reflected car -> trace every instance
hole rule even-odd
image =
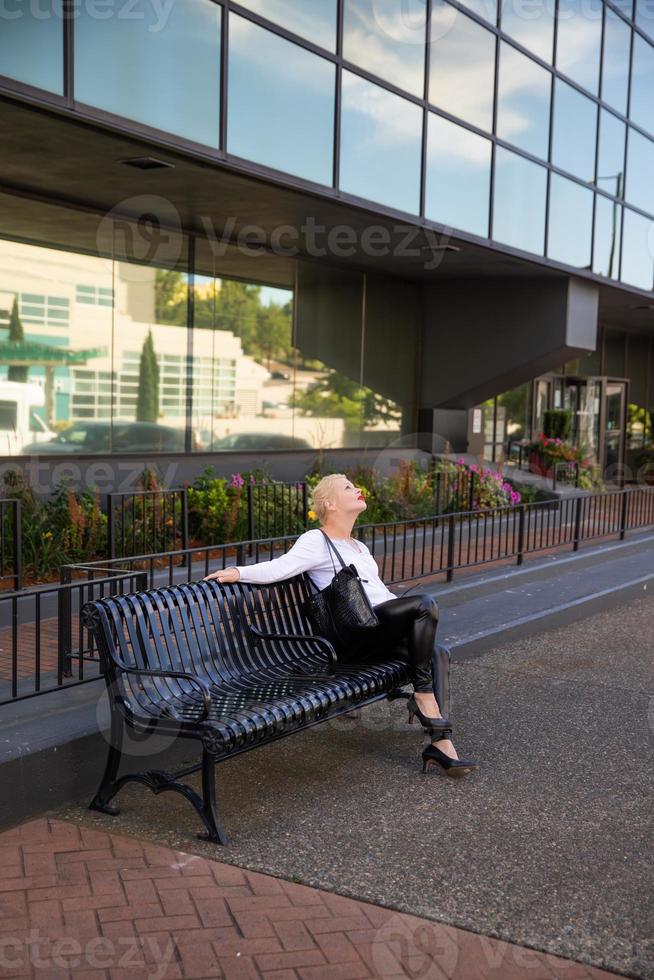
[[[29,443],[23,447],[22,454],[59,454],[84,453],[185,452],[185,429],[145,422],[105,421],[89,420],[76,422],[61,432],[52,440],[46,443],[38,442]]]
[[[282,434],[268,433],[233,433],[213,442],[212,450],[303,450],[312,448],[309,442],[300,438]]]

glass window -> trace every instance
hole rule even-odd
[[[501,42],[500,49],[497,120],[497,136],[537,156],[547,159],[550,103],[551,77],[549,72],[505,42]]]
[[[633,0],[611,0],[613,6],[622,11],[627,17],[631,18],[633,9]]]
[[[497,145],[495,161],[493,224],[492,239],[542,256],[544,247],[546,185],[547,171],[542,167]]]
[[[588,182],[593,182],[595,171],[597,104],[557,77],[555,84],[552,144],[552,164]]]
[[[483,237],[488,237],[491,148],[490,141],[457,125],[431,112],[429,116],[426,185],[425,217],[451,227],[461,229]]]
[[[178,0],[168,11],[160,24],[161,14],[148,5],[140,18],[116,16],[110,9],[99,17],[93,5],[80,4],[75,21],[75,94],[79,101],[212,147],[218,147],[219,141],[220,60],[220,8],[209,0]]]
[[[625,208],[624,213],[624,222],[621,273],[620,277],[622,281],[646,290],[652,290],[654,283],[654,255],[653,251],[654,237],[652,220]]]
[[[193,371],[193,426],[197,436],[196,447],[199,451],[254,450],[308,448],[309,444],[299,431],[294,439],[292,398],[295,365],[292,344],[293,293],[289,290],[211,276],[196,275],[194,292]]]
[[[495,26],[497,22],[497,4],[496,0],[460,0],[463,4],[474,12],[479,16],[485,19]]]
[[[423,109],[349,72],[344,70],[342,88],[342,114],[340,186],[342,190],[396,209],[418,214],[420,206],[420,181]]]
[[[651,95],[654,90],[654,47],[643,38],[638,35],[634,34],[631,90],[629,116],[632,121],[643,128],[654,133],[654,100]]]
[[[635,22],[640,29],[649,36],[654,39],[654,5],[651,0],[635,0]]]
[[[624,197],[624,157],[626,130],[625,124],[611,113],[601,108],[600,113],[600,127],[598,157],[597,186],[607,192],[620,198]]]
[[[336,49],[337,0],[239,0],[241,5],[294,33],[331,51]]]
[[[420,97],[424,95],[425,46],[426,40],[426,0],[345,0],[343,51],[344,58],[385,79],[400,88]]]
[[[593,268],[594,272],[614,279],[618,278],[622,216],[622,206],[617,203],[597,194],[595,205],[595,222]]]
[[[553,59],[554,4],[546,0],[503,0],[501,11],[501,29],[517,41],[523,46],[536,54],[543,60],[551,64]]]
[[[333,185],[333,126],[335,91],[335,66],[324,59],[256,25],[242,17],[232,14],[230,18],[228,112],[228,129],[227,148],[230,153],[326,185]]]
[[[492,119],[495,61],[495,39],[494,35],[450,5],[440,0],[434,0],[432,11],[431,40],[431,56],[429,98],[431,103],[460,118],[487,131],[492,132]]]
[[[590,268],[592,228],[593,194],[591,190],[580,185],[557,174],[551,173],[547,253],[548,257],[564,263],[582,268]]]
[[[627,157],[627,175],[625,197],[627,201],[650,213],[654,213],[654,142],[630,127],[628,136]]]
[[[602,25],[602,0],[559,0],[557,34],[556,68],[596,95],[598,91],[601,35]]]
[[[602,74],[602,99],[623,114],[626,114],[627,106],[631,29],[624,21],[607,6],[606,12]]]
[[[0,33],[0,75],[62,95],[64,91],[63,42],[63,23],[62,0],[54,0],[48,6],[48,13],[37,18],[32,4],[12,4],[13,13],[5,8],[1,16],[2,26]]]

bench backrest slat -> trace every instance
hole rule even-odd
[[[150,678],[147,682],[121,671],[120,663],[143,670],[183,671],[198,676],[217,689],[242,676],[261,669],[287,666],[301,660],[318,668],[325,663],[325,653],[311,637],[311,630],[299,607],[309,591],[304,575],[262,587],[245,583],[221,584],[214,580],[204,580],[142,592],[107,597],[88,603],[89,608],[101,608],[100,621],[104,629],[104,640],[98,646],[104,660],[108,683],[117,681],[127,697],[146,708],[159,700],[167,702],[197,700],[198,692],[191,682],[183,678]],[[306,636],[306,642],[255,640],[247,627],[249,623],[275,636],[284,633]]]

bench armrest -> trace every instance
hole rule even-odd
[[[291,642],[309,641],[317,643],[326,650],[329,658],[329,664],[330,668],[336,667],[337,657],[333,645],[325,638],[317,635],[303,634],[267,633],[261,631],[255,626],[248,624],[250,631],[257,640],[264,639],[274,641],[279,640],[283,640]]]
[[[208,716],[211,709],[211,690],[206,681],[196,675],[182,671],[138,668],[129,666],[120,661],[118,661],[121,670],[127,673],[145,677],[156,677],[161,678],[184,679],[194,684],[199,688],[203,701],[203,714],[196,721],[204,721]]]

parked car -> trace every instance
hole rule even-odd
[[[312,448],[309,442],[300,438],[282,434],[268,433],[233,433],[214,442],[212,449],[217,450],[289,450],[308,449]]]
[[[24,451],[25,444],[38,445],[40,450],[44,444],[55,437],[56,433],[49,428],[46,422],[37,411],[45,406],[45,395],[43,387],[34,383],[3,380],[0,384],[0,455],[14,455]]]
[[[185,430],[155,423],[122,421],[102,421],[90,420],[75,422],[47,443],[33,442],[23,447],[22,454],[116,453],[159,452],[185,452]]]

